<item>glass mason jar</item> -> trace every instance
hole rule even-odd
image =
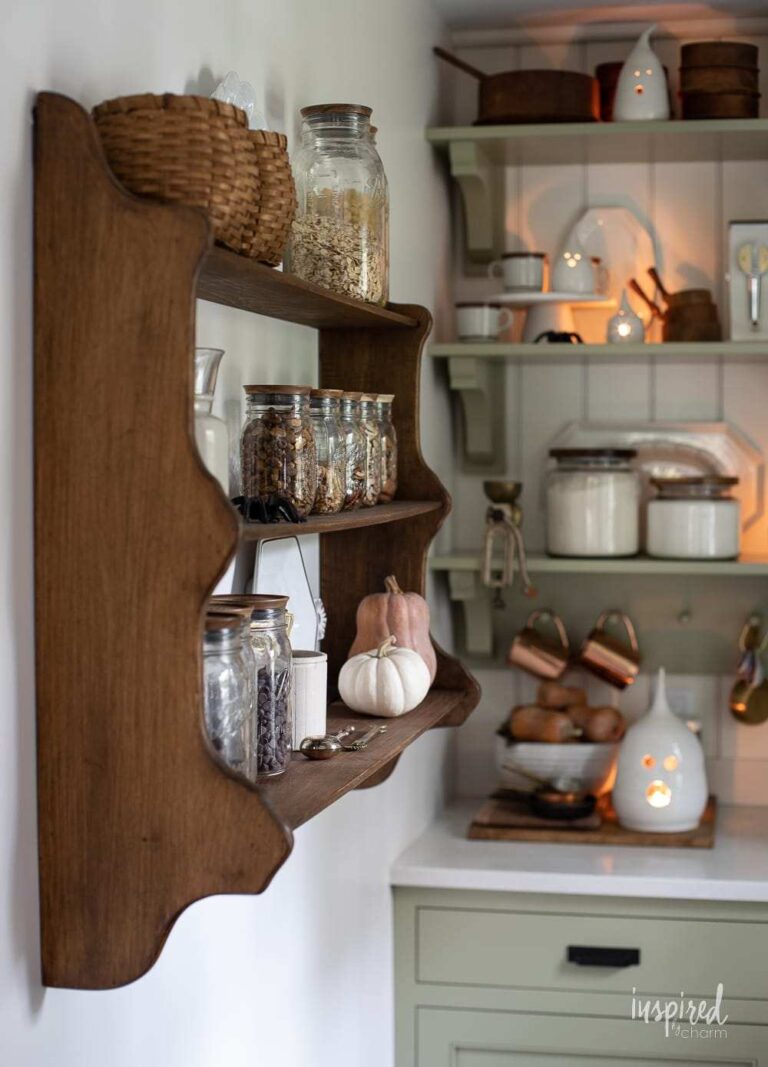
[[[547,478],[547,550],[551,555],[578,557],[628,557],[639,552],[640,483],[638,474],[631,468],[630,462],[638,453],[631,449],[592,448],[552,449],[549,454],[556,462],[556,467],[549,471]]]
[[[365,445],[364,480],[362,503],[363,508],[377,505],[381,490],[381,473],[382,463],[381,434],[376,412],[376,394],[363,394],[360,401],[360,425]]]
[[[249,758],[252,742],[251,734],[253,702],[252,663],[247,646],[243,641],[244,622],[238,615],[206,615],[203,654],[204,691],[204,709],[207,732],[213,746],[227,765],[245,776],[249,773]]]
[[[287,768],[292,749],[291,726],[293,717],[292,704],[292,657],[286,609],[287,596],[256,596],[251,619],[251,642],[255,658],[256,676],[256,713],[255,774],[258,779],[282,774]]]
[[[226,423],[211,413],[220,360],[224,354],[224,350],[209,348],[196,348],[194,366],[194,391],[195,435],[199,454],[208,471],[217,479],[226,495],[229,496],[229,435]]]
[[[382,163],[370,133],[370,107],[346,104],[329,104],[302,108],[303,123],[301,146],[292,158],[298,205],[292,231],[289,258],[291,270],[301,278],[345,295],[380,304],[386,304],[389,287],[389,201],[388,186]]]
[[[360,400],[363,393],[355,392],[343,392],[340,407],[345,465],[345,493],[343,510],[353,510],[361,507],[365,483],[365,441],[360,423]]]
[[[397,489],[397,438],[395,429],[392,419],[392,404],[395,396],[391,394],[378,394],[376,398],[376,416],[379,426],[381,449],[381,487],[379,497],[379,503],[388,503],[394,499]]]
[[[340,400],[344,391],[329,389],[314,389],[310,395],[310,415],[313,427],[317,456],[317,489],[313,511],[318,514],[329,514],[341,512],[345,498],[345,460],[343,434],[340,412]]]
[[[655,478],[651,480],[658,493],[657,498],[649,501],[647,511],[647,552],[651,557],[672,559],[723,560],[737,558],[740,550],[741,517],[739,500],[732,496],[731,491],[738,483],[738,477],[720,476],[695,476],[691,477]]]
[[[317,460],[314,434],[309,411],[309,387],[282,385],[248,385],[244,387],[247,397],[246,416],[241,438],[242,493],[248,516],[250,501],[257,499],[265,502],[274,494],[292,504],[301,519],[309,515],[314,504],[317,487]]]

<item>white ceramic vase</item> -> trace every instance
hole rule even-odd
[[[633,121],[664,120],[670,117],[668,88],[663,66],[650,45],[650,38],[656,27],[652,26],[641,35],[621,69],[616,88],[613,116],[614,121]]]
[[[672,712],[666,698],[665,673],[662,668],[658,673],[656,691],[652,707],[644,717],[630,727],[621,745],[617,765],[617,774],[612,799],[620,824],[628,829],[645,832],[672,833],[688,831],[697,827],[706,806],[708,794],[704,756],[700,742],[687,725]]]
[[[556,292],[586,294],[594,293],[596,289],[595,269],[590,257],[573,231],[568,238],[562,251],[556,260],[553,267],[551,289]]]

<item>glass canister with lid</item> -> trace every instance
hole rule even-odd
[[[393,394],[376,394],[376,415],[379,426],[381,455],[381,487],[379,497],[379,503],[389,503],[395,498],[398,478],[397,471],[398,460],[397,447],[397,436],[392,417],[392,405],[395,398]]]
[[[657,491],[657,497],[648,503],[647,516],[647,551],[650,556],[671,559],[721,560],[737,558],[739,554],[741,525],[740,502],[731,494],[738,481],[737,477],[708,475],[687,477],[653,478],[651,483]]]
[[[355,510],[361,506],[365,482],[365,440],[360,423],[360,401],[363,394],[359,392],[343,392],[341,399],[340,408],[345,464],[345,493],[343,510]]]
[[[363,394],[360,399],[360,426],[365,445],[364,478],[362,501],[362,507],[370,507],[378,504],[381,489],[382,454],[381,441],[381,431],[376,412],[376,394]]]
[[[246,385],[246,416],[241,438],[242,493],[245,500],[247,515],[251,501],[267,502],[271,497],[279,497],[291,503],[300,519],[308,516],[314,505],[317,487],[317,458],[314,433],[309,408],[310,387],[286,385]]]
[[[317,488],[313,511],[318,514],[331,514],[340,512],[344,506],[346,468],[340,406],[343,391],[331,389],[313,389],[310,395],[310,414],[314,432],[317,457]]]
[[[548,471],[546,488],[547,510],[547,550],[550,555],[572,557],[628,557],[638,554],[640,523],[640,483],[638,473],[630,466],[637,453],[632,449],[602,448],[557,448],[549,452],[556,465]]]
[[[203,650],[204,712],[207,732],[213,747],[227,765],[244,776],[249,776],[252,735],[253,686],[252,661],[243,635],[244,621],[237,613],[206,614]]]
[[[301,278],[342,294],[382,305],[388,300],[389,248],[389,201],[388,186],[382,162],[370,133],[371,108],[352,104],[325,104],[306,107],[301,110],[303,122],[301,146],[292,158],[298,204],[290,245],[290,269]]]
[[[291,726],[293,713],[292,666],[292,653],[289,635],[289,618],[286,609],[289,597],[281,595],[255,594],[234,595],[211,598],[217,608],[246,607],[250,609],[250,638],[252,655],[254,710],[254,727],[252,732],[249,763],[249,777],[254,778],[270,777],[283,773],[287,768],[291,751]]]

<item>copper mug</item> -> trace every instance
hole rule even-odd
[[[540,609],[531,613],[526,622],[525,626],[513,640],[508,655],[508,664],[517,667],[543,679],[552,680],[560,678],[568,666],[570,654],[569,642],[564,623],[556,613],[546,609]],[[553,625],[559,639],[559,643],[536,628],[536,623],[542,620],[549,620]]]
[[[578,664],[615,687],[623,689],[633,684],[639,672],[640,666],[640,658],[637,637],[633,624],[627,615],[618,611],[605,611],[599,617],[594,628],[583,643],[579,657]],[[628,643],[606,632],[606,625],[614,620],[622,623],[626,632]]]

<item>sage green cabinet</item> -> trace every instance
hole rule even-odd
[[[632,899],[396,888],[395,893],[397,1029],[397,1067],[629,1067],[768,1066],[768,905]],[[713,1006],[718,985],[723,984],[722,1026],[705,1021],[666,1033],[664,1023],[632,1018],[646,1002],[677,1000],[681,995]],[[606,952],[585,954],[590,966],[569,961],[569,947],[584,959],[583,949],[627,949],[628,966],[606,966]]]

